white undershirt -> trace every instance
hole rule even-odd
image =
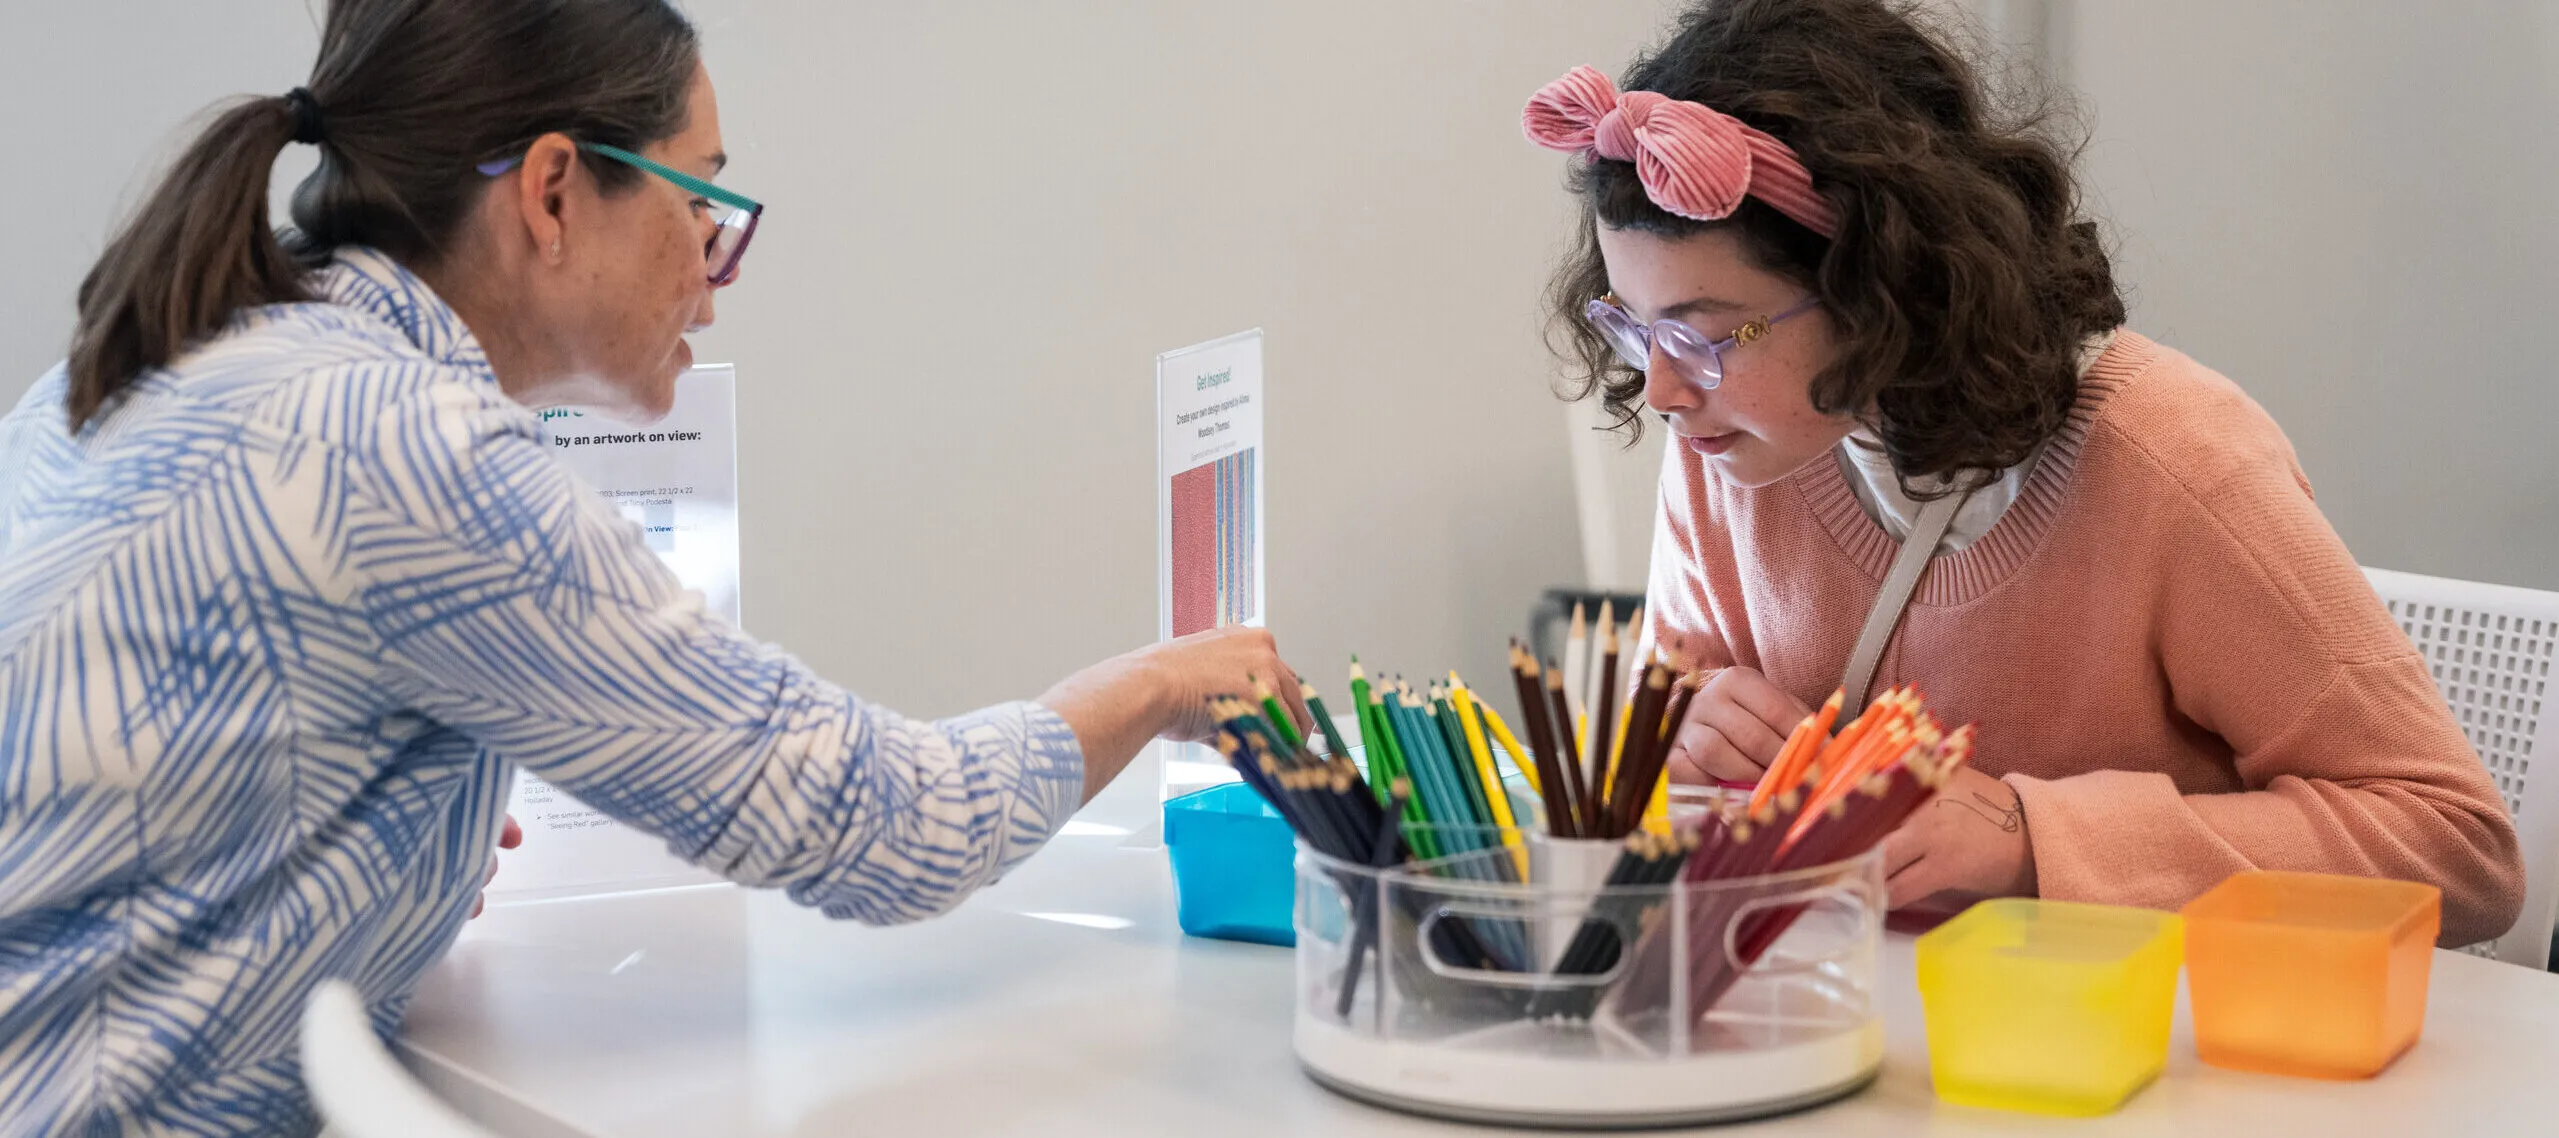
[[[1835,450],[1841,471],[1865,513],[1897,540],[1905,540],[1923,504],[1905,493],[1878,438],[1863,427],[1849,435]],[[2041,453],[2040,444],[2035,452],[1979,488],[1959,508],[1937,550],[1942,554],[1960,551],[1989,531],[2020,494]],[[2078,371],[2083,380],[2091,366],[2112,342],[2115,334],[2111,331],[2084,342],[2078,356]],[[1944,486],[1942,479],[1918,478],[1912,481],[1924,491]]]

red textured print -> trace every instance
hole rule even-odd
[[[1171,480],[1171,539],[1172,633],[1176,636],[1256,619],[1257,613],[1256,449],[1248,448],[1179,474]]]
[[[1213,462],[1175,475],[1171,482],[1171,548],[1172,634],[1177,637],[1213,628],[1216,624],[1218,563],[1216,479]]]

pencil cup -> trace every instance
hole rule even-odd
[[[1188,794],[1164,803],[1164,838],[1176,886],[1178,924],[1187,935],[1286,946],[1296,943],[1292,920],[1294,835],[1285,820],[1249,784],[1229,783]]]
[[[2331,1079],[2359,1079],[2376,1075],[2417,1042],[2422,1027],[2434,944],[2440,930],[2440,893],[2436,887],[2406,882],[2304,873],[2242,872],[2186,906],[2188,971],[2198,1055],[2207,1063],[2227,1068]]]
[[[1875,1000],[1884,894],[1879,855],[1763,878],[1611,887],[1584,843],[1559,843],[1541,835],[1415,826],[1443,856],[1383,870],[1346,863],[1300,847],[1294,1049],[1313,1079],[1349,1097],[1412,1112],[1482,1123],[1586,1127],[1668,1126],[1747,1118],[1800,1108],[1853,1092],[1872,1078],[1881,1060],[1882,1033]]]
[[[2156,1077],[2165,1065],[2180,958],[2179,920],[2175,915],[2140,909],[2026,899],[1996,899],[1977,904],[1916,942],[1917,978],[1924,1005],[1931,1069],[1938,1097],[1953,1103],[2055,1115],[2085,1116],[2109,1113]]]
[[[1534,877],[1545,885],[1538,898],[1540,920],[1534,925],[1538,936],[1537,954],[1540,965],[1550,972],[1557,967],[1624,850],[1620,842],[1591,839],[1564,839],[1546,838],[1534,847],[1539,860]]]

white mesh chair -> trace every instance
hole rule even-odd
[[[471,1123],[421,1086],[379,1041],[358,991],[340,980],[322,983],[307,1002],[301,1022],[300,1050],[305,1084],[327,1126],[322,1138],[494,1138],[489,1132]]]
[[[2559,706],[2545,716],[2554,656],[2559,656],[2559,593],[2366,568],[2366,574],[2391,614],[2426,659],[2438,686],[2505,799],[2517,826],[2527,874],[2526,898],[2517,924],[2501,939],[2468,950],[2537,969],[2547,967],[2559,908]],[[2536,756],[2549,760],[2543,776],[2534,780],[2530,769]]]

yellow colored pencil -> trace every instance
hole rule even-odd
[[[1619,758],[1623,751],[1631,720],[1632,702],[1631,697],[1619,705],[1614,738],[1612,739],[1601,786],[1613,786]]]
[[[1476,710],[1483,718],[1487,730],[1508,754],[1513,765],[1533,792],[1542,795],[1543,791],[1531,756],[1489,703],[1475,703]]]
[[[1654,832],[1666,834],[1670,832],[1669,795],[1669,776],[1666,768],[1657,782],[1643,815],[1641,824],[1643,828]]]
[[[1471,693],[1452,671],[1450,675],[1451,705],[1458,715],[1495,824],[1501,828],[1503,839],[1519,869],[1522,881],[1527,881],[1530,872],[1529,861],[1510,806],[1508,793],[1490,756],[1481,723],[1475,714]]]

